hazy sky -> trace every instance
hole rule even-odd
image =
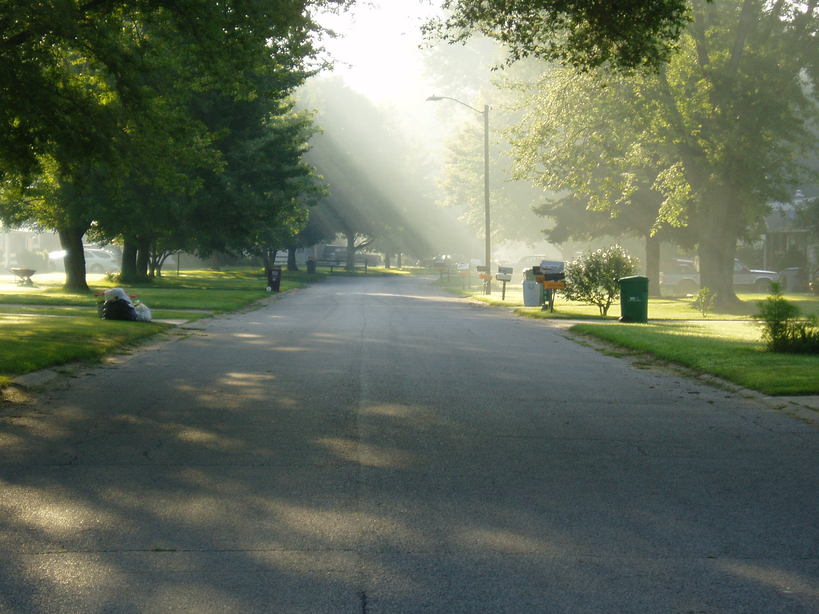
[[[338,16],[328,16],[321,21],[344,37],[326,41],[326,46],[336,60],[335,74],[343,76],[349,85],[375,101],[402,105],[411,101],[424,100],[428,94],[422,73],[421,52],[418,45],[423,41],[420,31],[421,24],[437,12],[437,3],[430,0],[361,0],[352,10]]]
[[[421,26],[426,20],[438,13],[439,0],[359,0],[353,9],[337,16],[329,15],[322,18],[322,23],[342,35],[337,39],[323,41],[336,63],[332,75],[341,76],[348,86],[366,96],[378,106],[387,111],[393,121],[410,138],[423,144],[433,156],[439,156],[452,122],[445,121],[446,115],[432,103],[424,102],[428,96],[437,93],[424,75]]]

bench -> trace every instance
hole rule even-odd
[[[346,260],[315,260],[316,266],[328,267],[330,269],[330,273],[333,273],[334,268],[338,268],[342,269],[346,267]],[[354,268],[359,268],[363,267],[365,273],[367,273],[368,267],[366,259],[362,263],[354,262]]]

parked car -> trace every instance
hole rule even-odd
[[[668,293],[673,294],[685,295],[695,293],[700,287],[700,277],[693,260],[685,259],[674,259],[666,269],[660,273],[660,288]]]
[[[660,272],[660,284],[661,288],[672,294],[693,294],[700,288],[700,276],[693,260],[689,259],[674,259],[666,271]],[[779,281],[779,274],[773,271],[758,269],[751,269],[736,258],[734,262],[733,281],[734,287],[738,289],[751,290],[762,293],[770,291],[770,283]]]
[[[105,249],[84,247],[84,253],[87,273],[99,273],[116,272],[120,270],[120,265],[117,256],[113,253]],[[49,268],[56,270],[64,269],[64,259],[66,254],[65,250],[59,250],[49,253]]]
[[[757,269],[750,269],[738,260],[735,259],[733,277],[733,283],[735,287],[753,290],[757,292],[769,292],[771,283],[779,282],[779,274],[773,271]]]

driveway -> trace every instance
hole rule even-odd
[[[817,428],[739,395],[687,379],[637,367],[569,340],[561,329],[442,295],[423,280],[400,278],[336,278],[270,301],[260,310],[202,321],[114,362],[58,381],[27,404],[0,406],[0,613],[260,612],[349,614],[454,613],[816,614],[819,609],[819,445]]]

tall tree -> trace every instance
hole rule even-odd
[[[770,5],[750,0],[736,0],[713,4],[695,3],[696,20],[680,41],[680,51],[657,73],[614,77],[601,71],[582,74],[566,68],[549,68],[526,100],[530,113],[516,135],[520,172],[553,189],[568,189],[590,208],[618,213],[633,207],[635,194],[652,194],[658,208],[652,232],[664,226],[690,226],[698,244],[702,281],[726,303],[737,300],[732,287],[732,269],[737,240],[764,212],[770,200],[783,200],[803,176],[802,158],[818,146],[807,126],[816,119],[817,105],[811,93],[817,60],[816,46],[811,43],[817,27],[813,9],[779,2]]]
[[[130,169],[130,162],[115,145],[122,142],[121,135],[133,131],[160,98],[174,105],[216,89],[238,100],[249,100],[259,95],[253,73],[264,61],[276,63],[280,76],[303,70],[304,62],[315,55],[312,35],[318,28],[313,19],[315,7],[345,5],[348,0],[250,0],[227,0],[223,2],[168,3],[163,0],[118,0],[79,3],[73,0],[49,0],[27,3],[0,1],[0,121],[0,179],[5,191],[26,192],[48,173],[48,181],[61,194],[49,198],[50,205],[60,209],[47,217],[69,244],[67,287],[85,290],[82,252],[76,248],[95,213],[91,199],[80,195],[81,176],[93,175],[102,167],[114,168],[112,182],[121,181]],[[152,158],[163,161],[161,147]],[[164,136],[175,139],[169,128]],[[13,214],[20,219],[19,207]]]

